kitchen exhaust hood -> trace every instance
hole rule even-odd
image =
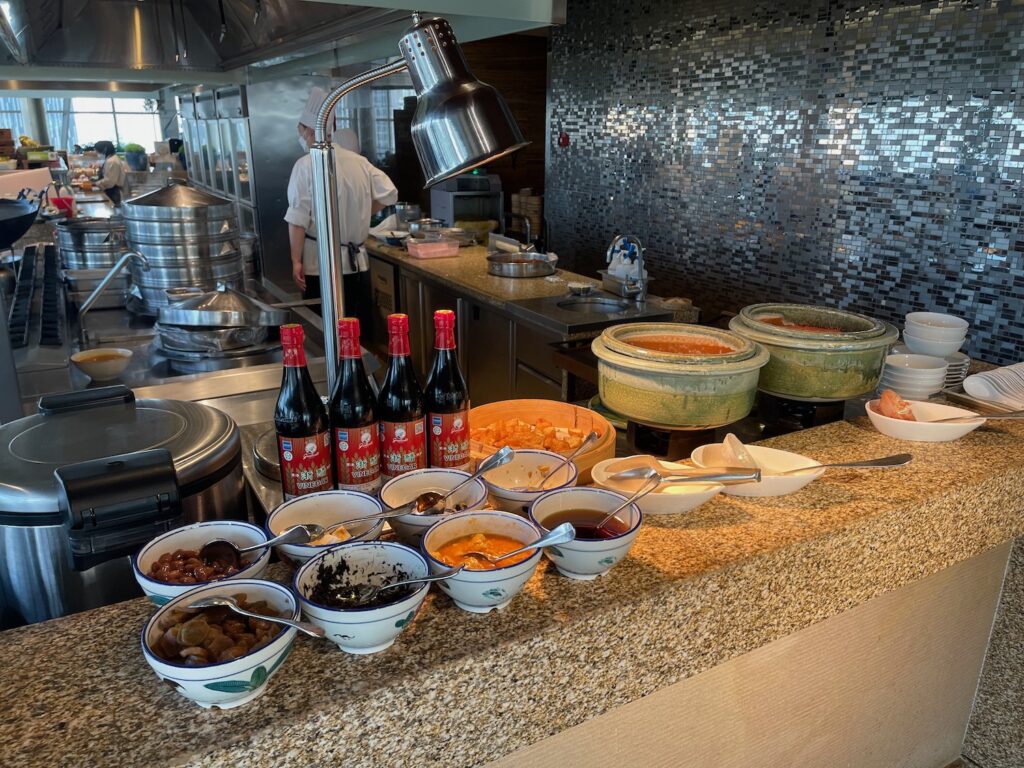
[[[117,90],[119,83],[132,83],[131,90],[157,90],[171,84],[220,84],[253,82],[287,74],[301,74],[308,59],[308,71],[398,55],[394,42],[407,25],[412,10],[445,14],[463,40],[479,39],[561,23],[564,19],[565,0],[535,0],[525,3],[514,0],[437,0],[415,9],[386,0],[368,0],[359,6],[320,0],[3,0],[0,4],[0,88],[26,90],[17,83],[30,83],[35,90],[48,81],[54,90],[96,89]]]

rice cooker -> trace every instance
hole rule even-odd
[[[247,518],[239,430],[232,419],[218,410],[198,403],[157,399],[138,399],[123,385],[42,397],[37,414],[0,426],[0,628],[18,626],[104,605],[141,594],[131,570],[130,555],[159,533],[186,523],[210,519]]]

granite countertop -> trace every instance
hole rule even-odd
[[[0,734],[4,766],[295,765],[478,764],[509,753],[975,555],[1024,533],[1024,466],[1019,459],[1024,425],[996,421],[954,443],[903,443],[877,434],[864,418],[806,430],[766,442],[831,462],[912,451],[915,462],[899,470],[864,472],[837,469],[790,497],[763,499],[717,498],[687,515],[648,517],[629,557],[598,582],[571,582],[545,564],[504,611],[479,616],[460,611],[445,596],[432,592],[420,614],[389,651],[366,657],[346,655],[329,644],[300,637],[290,658],[259,700],[232,711],[204,711],[159,683],[139,652],[139,629],[153,609],[143,598],[0,634]]]

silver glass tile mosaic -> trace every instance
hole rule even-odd
[[[617,232],[637,234],[646,246],[657,294],[689,296],[710,315],[758,301],[779,300],[833,304],[898,323],[911,310],[949,311],[972,321],[967,353],[998,364],[1024,359],[1024,82],[1024,3],[1007,1],[930,3],[706,0],[568,0],[567,23],[552,32],[549,144],[545,204],[553,247],[568,268],[591,273],[602,265],[606,246]],[[568,133],[569,147],[559,146],[559,133]]]

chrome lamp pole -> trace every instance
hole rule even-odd
[[[355,76],[329,93],[318,112],[311,149],[314,215],[316,219],[322,294],[322,314],[329,391],[334,389],[338,363],[337,321],[344,313],[336,171],[333,144],[329,139],[328,120],[340,100],[349,92],[380,79],[408,70],[418,100],[410,132],[428,187],[528,145],[502,96],[492,87],[474,78],[448,22],[442,18],[422,19],[414,13],[412,25],[398,43],[402,58]]]

